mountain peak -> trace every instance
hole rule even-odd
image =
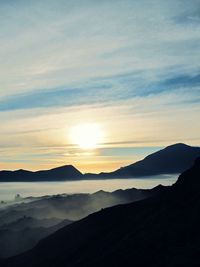
[[[129,177],[146,176],[150,175],[171,174],[177,174],[182,172],[191,167],[196,158],[200,156],[200,147],[194,147],[187,145],[183,143],[176,143],[147,156],[142,160],[141,160],[123,168],[117,170],[113,172],[113,176],[124,177]]]
[[[177,149],[180,148],[187,148],[192,147],[188,145],[183,143],[176,143],[171,145],[170,145],[165,148],[165,149],[174,148],[172,149],[177,148]]]
[[[10,172],[11,171],[0,171],[0,181],[61,181],[68,180],[81,179],[83,175],[81,172],[72,165],[65,165],[63,166],[54,168],[47,170],[42,170],[33,172],[25,170],[18,170]]]
[[[70,169],[73,170],[71,169],[75,170],[79,171],[72,165],[64,165],[62,166],[56,167],[51,169],[51,171],[54,170],[68,170]]]

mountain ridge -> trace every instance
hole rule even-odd
[[[54,266],[60,267],[66,265],[70,267],[92,266],[103,267],[115,266],[119,267],[124,266],[162,266],[166,267],[179,266],[199,266],[200,262],[200,248],[199,244],[200,232],[199,226],[200,222],[200,159],[198,159],[192,167],[180,175],[177,181],[169,190],[162,192],[156,196],[147,199],[132,203],[119,205],[99,211],[88,216],[81,220],[61,229],[52,235],[40,241],[36,247],[28,252],[13,258],[7,260],[4,266],[21,267],[27,266],[31,267]]]
[[[131,164],[127,166],[122,167],[114,171],[110,172],[104,172],[97,174],[89,173],[83,174],[76,168],[72,165],[65,165],[47,170],[31,171],[21,169],[14,171],[0,171],[0,182],[13,181],[59,181],[95,179],[103,179],[110,178],[108,179],[119,178],[134,178],[146,176],[152,176],[166,174],[177,174],[182,172],[191,166],[195,159],[200,156],[200,147],[195,147],[191,146],[181,143],[170,145],[162,149],[147,156],[143,159]]]
[[[58,167],[47,170],[44,170],[32,171],[21,169],[13,171],[8,171],[6,170],[0,171],[0,182],[25,181],[57,181],[72,180],[81,179],[84,175],[77,169],[72,165],[64,165],[59,167]]]
[[[119,177],[117,178],[123,177],[128,178],[146,176],[158,175],[165,174],[177,174],[182,172],[191,167],[196,158],[200,156],[200,147],[195,147],[187,145],[183,143],[179,143],[170,145],[145,157],[145,158],[129,165],[120,168],[112,172],[106,173],[102,173],[95,175],[102,178],[105,177],[114,178]],[[90,173],[89,177],[96,176]]]
[[[152,189],[138,189],[134,188],[122,190],[122,189],[111,192],[100,190],[92,194],[55,195],[55,196],[42,197],[39,199],[32,199],[32,202],[13,205],[1,211],[0,216],[0,258],[7,258],[24,252],[34,247],[36,243],[40,240],[54,232],[59,228],[63,227],[62,223],[77,221],[99,210],[116,205],[128,203],[148,198],[154,195],[157,195],[169,189],[169,187],[162,186],[158,186]],[[20,237],[20,242],[17,241]]]

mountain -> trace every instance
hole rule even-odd
[[[25,170],[7,171],[0,171],[0,182],[22,181],[55,181],[74,180],[83,178],[83,174],[74,167],[75,166],[69,165],[59,167],[48,170],[45,170],[33,172]]]
[[[25,170],[9,171],[0,171],[0,182],[10,181],[54,181],[77,180],[91,179],[120,178],[129,178],[147,176],[165,174],[171,174],[180,173],[190,167],[196,158],[200,156],[200,147],[194,147],[179,143],[167,147],[148,156],[142,160],[125,167],[123,167],[115,171],[107,173],[93,174],[83,174],[72,165],[67,165],[52,169],[33,172]]]
[[[180,173],[187,169],[191,167],[195,159],[200,156],[200,147],[192,147],[185,144],[178,143],[167,147],[150,155],[146,157],[142,160],[125,167],[123,167],[113,172],[109,173],[102,173],[98,176],[103,177],[128,177],[126,178],[132,177],[147,176],[165,174],[171,174]]]
[[[0,209],[0,258],[7,258],[24,252],[34,247],[38,241],[73,221],[79,220],[88,215],[101,209],[119,204],[141,200],[156,195],[169,189],[169,187],[165,187],[160,185],[152,189],[135,189],[135,188],[123,190],[117,190],[113,192],[106,192],[102,190],[92,194],[57,195],[32,198],[30,202],[24,203],[25,199],[21,199],[22,202]]]
[[[48,219],[44,219],[40,220],[35,218],[29,217],[23,217],[11,223],[4,225],[0,226],[0,258],[10,257],[18,254],[28,250],[34,247],[38,242],[40,240],[48,236],[56,231],[61,228],[71,223],[71,221],[67,220],[61,220],[54,218]]]
[[[200,266],[200,212],[200,158],[195,161],[194,166],[180,175],[178,181],[168,190],[148,199],[128,204],[119,205],[111,208],[104,209],[68,226],[63,228],[39,242],[35,248],[25,253],[2,262],[2,266],[23,267],[27,266],[32,267],[48,266],[89,267],[95,266],[99,267],[122,266],[162,266],[166,267],[179,266]]]
[[[40,221],[40,226],[42,226],[41,222],[45,221],[45,219],[50,219],[52,222],[52,218],[67,219],[74,221],[82,219],[84,217],[101,209],[119,204],[131,202],[141,200],[149,197],[156,194],[161,191],[167,190],[169,187],[159,186],[155,187],[157,188],[149,189],[137,189],[133,188],[124,190],[117,190],[113,192],[106,192],[102,190],[92,194],[84,193],[80,194],[64,195],[66,194],[60,195],[46,196],[38,198],[32,198],[31,202],[25,203],[24,199],[19,203],[0,209],[0,229],[8,224],[12,226],[11,228],[15,226],[17,222],[26,223],[34,223],[33,219],[29,221],[29,217],[37,219],[36,222],[38,223],[38,218]],[[14,226],[11,224],[14,223]]]

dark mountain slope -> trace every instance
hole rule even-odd
[[[10,171],[0,171],[0,182],[25,181],[57,181],[70,180],[74,180],[83,178],[83,174],[77,170],[74,166],[70,165],[66,165],[60,167],[47,170],[33,172],[24,170]]]
[[[65,219],[69,218],[72,220],[79,220],[84,217],[103,208],[119,204],[129,203],[133,201],[136,201],[150,197],[164,191],[169,190],[169,187],[165,187],[160,185],[152,189],[135,189],[119,190],[112,192],[99,191],[93,194],[58,195],[54,196],[47,196],[40,199],[36,198],[36,200],[32,199],[32,202],[28,203],[23,203],[14,205],[1,210],[0,215],[0,258],[4,258],[14,256],[34,247],[38,242],[40,240],[59,229],[71,221]],[[52,216],[58,216],[56,218]]]
[[[35,200],[34,201],[34,197],[31,202],[18,204],[2,209],[0,213],[0,229],[7,224],[11,225],[11,229],[17,222],[26,223],[30,228],[32,220],[26,219],[30,217],[35,218],[37,223],[39,222],[42,227],[41,222],[45,222],[46,219],[51,222],[53,217],[59,218],[63,220],[67,218],[73,221],[79,220],[103,208],[109,207],[120,204],[123,204],[148,198],[162,191],[168,190],[169,187],[161,186],[161,185],[151,189],[137,189],[133,188],[124,190],[117,190],[113,192],[98,191],[98,192],[91,194],[81,194],[65,195],[45,196]]]
[[[54,223],[57,221],[53,219],[51,223],[50,219],[48,220],[41,220],[36,223],[37,219],[27,219],[23,223],[12,223],[12,225],[7,225],[4,227],[0,228],[0,257],[3,258],[10,257],[18,254],[28,250],[34,247],[38,242],[40,240],[48,236],[56,231],[61,228],[71,223],[71,221],[67,220],[61,221],[60,219],[59,223]]]
[[[32,217],[28,217],[24,215],[25,216],[21,217],[18,219],[9,223],[3,224],[1,225],[0,223],[0,229],[2,230],[7,229],[11,229],[15,231],[17,231],[21,230],[25,228],[29,228],[44,227],[50,227],[57,224],[61,222],[62,220],[57,218],[41,219],[37,219]]]
[[[142,160],[128,166],[119,169],[109,174],[110,176],[117,177],[130,177],[143,176],[152,175],[165,174],[180,173],[191,167],[196,158],[200,156],[200,147],[192,147],[181,143],[179,144],[172,145],[163,149],[148,156]]]
[[[200,212],[200,159],[198,159],[193,167],[181,175],[177,183],[168,190],[154,197],[133,203],[108,208],[93,214],[60,230],[42,241],[32,250],[26,253],[6,261],[4,266],[27,266],[31,267],[50,266],[62,267],[81,266],[100,266],[104,267],[111,266],[183,266],[200,266]]]

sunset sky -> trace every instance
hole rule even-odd
[[[140,0],[105,0],[76,0],[0,0],[0,7],[0,169],[46,169],[66,164],[72,164],[83,172],[92,172],[109,171],[131,163],[167,145],[178,142],[199,146],[200,142],[200,0]],[[91,147],[87,147],[86,141],[90,142],[92,137],[96,137]],[[77,140],[82,139],[82,143]]]

